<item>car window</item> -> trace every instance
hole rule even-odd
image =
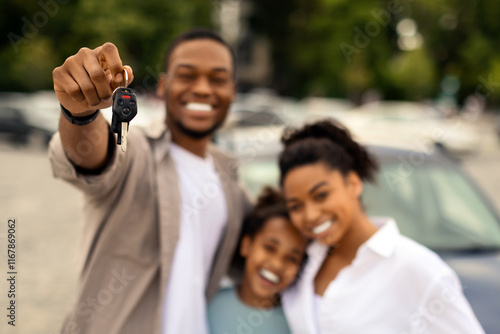
[[[465,179],[455,171],[438,168],[428,168],[427,174],[433,186],[434,193],[439,204],[440,212],[443,217],[450,228],[467,235],[472,243],[481,243],[492,238],[492,242],[500,243],[500,228],[494,217],[483,201]]]
[[[500,223],[495,215],[484,202],[482,198],[463,176],[454,170],[437,164],[418,168],[401,173],[401,165],[393,164],[384,164],[378,176],[376,185],[365,185],[363,200],[368,214],[390,216],[395,218],[402,233],[419,242],[431,248],[438,249],[456,249],[490,247],[500,247]]]
[[[251,195],[256,198],[260,192],[263,186],[269,185],[276,187],[278,186],[279,173],[279,169],[276,161],[253,161],[253,162],[245,164],[240,167],[239,174],[246,186]]]

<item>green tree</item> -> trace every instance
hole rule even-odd
[[[496,47],[500,42],[500,3],[493,0],[482,1],[450,0],[433,1],[427,0],[385,0],[376,2],[363,0],[355,2],[344,0],[296,0],[282,1],[251,0],[255,11],[250,20],[253,31],[271,40],[273,61],[275,65],[274,84],[281,87],[286,83],[283,93],[299,97],[317,94],[335,97],[349,97],[357,102],[367,89],[379,89],[386,99],[415,99],[436,97],[440,92],[440,82],[447,74],[457,77],[462,84],[458,95],[461,100],[483,86],[481,93],[488,94],[489,102],[496,102],[500,97],[500,87],[495,86],[500,80],[500,50]],[[422,43],[412,51],[400,48],[400,37],[396,26],[405,18],[411,18],[415,23]],[[489,89],[484,88],[484,80],[489,81]]]
[[[211,13],[216,3],[200,0],[155,0],[128,2],[113,0],[106,1],[98,0],[41,0],[37,2],[13,0],[4,0],[0,6],[1,29],[6,37],[0,45],[0,60],[4,66],[0,78],[0,90],[29,91],[52,88],[52,70],[63,62],[70,55],[75,53],[83,46],[93,48],[108,41],[112,42],[118,47],[123,61],[134,68],[135,79],[132,86],[146,90],[154,88],[156,74],[163,69],[163,58],[166,47],[173,37],[184,30],[197,26],[213,26]]]

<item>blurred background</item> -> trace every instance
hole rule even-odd
[[[252,193],[257,194],[263,183],[277,183],[276,154],[280,150],[279,137],[285,128],[328,117],[334,117],[347,125],[357,139],[371,147],[382,163],[378,190],[367,190],[365,201],[370,213],[395,215],[403,233],[438,251],[460,275],[467,296],[488,333],[497,333],[500,322],[490,314],[500,314],[500,222],[498,215],[500,202],[500,2],[492,0],[401,0],[387,1],[305,0],[234,0],[220,1],[186,0],[150,0],[141,2],[57,0],[23,1],[3,0],[0,4],[0,62],[2,66],[0,77],[0,253],[1,278],[7,271],[6,245],[7,219],[17,218],[18,274],[17,323],[15,328],[8,326],[1,312],[0,333],[57,333],[75,292],[80,261],[81,195],[67,184],[52,178],[47,155],[47,143],[57,128],[59,108],[52,90],[52,70],[83,46],[94,48],[109,41],[117,46],[123,61],[134,69],[135,79],[131,86],[139,96],[139,113],[131,125],[146,126],[151,122],[164,121],[164,105],[153,96],[158,76],[163,69],[164,52],[172,38],[187,29],[198,26],[213,27],[233,46],[237,54],[238,97],[227,122],[214,141],[240,158],[242,178]],[[0,281],[0,310],[7,306],[7,283],[3,277]],[[431,226],[419,228],[423,220]]]

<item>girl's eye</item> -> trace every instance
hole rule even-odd
[[[301,206],[300,204],[292,204],[294,205],[289,205],[288,207],[288,211],[290,212],[299,210]]]
[[[269,252],[273,252],[275,249],[276,248],[272,245],[266,244],[264,245],[264,249],[268,251]]]
[[[289,263],[297,265],[298,263],[299,265],[299,259],[295,258],[297,257],[292,256],[288,256],[287,258],[286,256],[286,259]]]

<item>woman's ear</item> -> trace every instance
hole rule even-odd
[[[248,255],[250,251],[251,241],[252,241],[250,237],[247,235],[242,238],[240,249],[240,255],[244,258],[246,258]]]
[[[167,75],[166,73],[160,73],[159,80],[158,78],[158,83],[156,89],[156,94],[159,98],[163,99],[166,97],[165,94],[165,87],[166,83]]]
[[[350,171],[347,177],[348,184],[349,190],[353,196],[357,199],[359,199],[360,198],[363,191],[363,183],[359,176],[356,172],[352,171]]]

